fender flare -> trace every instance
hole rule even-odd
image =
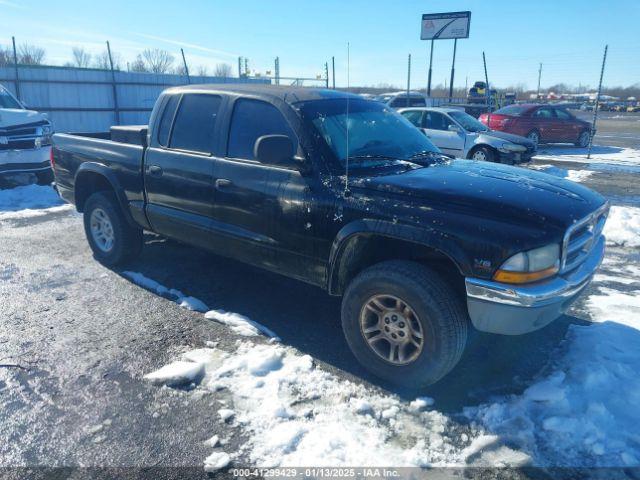
[[[111,186],[115,194],[122,211],[127,221],[133,226],[138,226],[134,220],[128,207],[129,203],[125,192],[113,171],[106,166],[96,162],[85,162],[80,165],[75,175],[74,182],[74,199],[78,210],[77,191],[78,181],[85,175],[90,173],[99,175],[106,179]]]
[[[418,245],[430,248],[444,255],[455,264],[459,272],[463,275],[468,274],[469,259],[466,253],[451,239],[435,229],[395,223],[390,221],[369,219],[363,219],[354,221],[342,227],[335,237],[331,247],[328,266],[327,283],[327,291],[333,295],[338,294],[338,273],[343,256],[345,252],[345,248],[353,238],[363,235],[373,235],[414,243]]]

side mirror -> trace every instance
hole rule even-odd
[[[461,128],[454,124],[449,124],[448,127],[448,131],[457,132],[457,133],[461,132]]]
[[[257,139],[254,146],[254,157],[261,163],[278,166],[298,168],[298,164],[294,159],[294,148],[293,143],[289,137],[285,135],[264,135]]]

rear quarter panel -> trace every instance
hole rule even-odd
[[[53,148],[55,179],[61,193],[67,200],[72,201],[73,194],[78,173],[86,170],[101,171],[108,175],[111,181],[116,183],[115,188],[120,189],[119,196],[123,195],[128,202],[143,201],[144,197],[143,191],[142,162],[144,151],[144,146],[115,142],[101,138],[93,138],[68,134],[55,134],[53,138]],[[61,191],[67,191],[66,195]]]

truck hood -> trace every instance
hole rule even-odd
[[[0,108],[0,128],[3,128],[17,126],[25,124],[30,124],[47,120],[46,115],[36,111],[21,109],[16,109]]]
[[[408,201],[427,207],[492,219],[503,223],[533,227],[554,225],[563,230],[595,210],[605,202],[604,198],[595,192],[574,182],[547,174],[518,167],[468,160],[452,160],[398,174],[369,177],[358,183],[365,189],[381,191],[406,197]]]

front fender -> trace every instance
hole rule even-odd
[[[337,234],[332,244],[329,260],[327,281],[329,294],[334,294],[336,290],[336,284],[337,274],[345,249],[351,239],[360,235],[375,235],[397,240],[405,241],[430,248],[443,254],[455,264],[462,275],[469,276],[471,262],[466,252],[447,235],[433,228],[395,223],[391,221],[368,219],[360,219],[352,222],[344,226]]]

